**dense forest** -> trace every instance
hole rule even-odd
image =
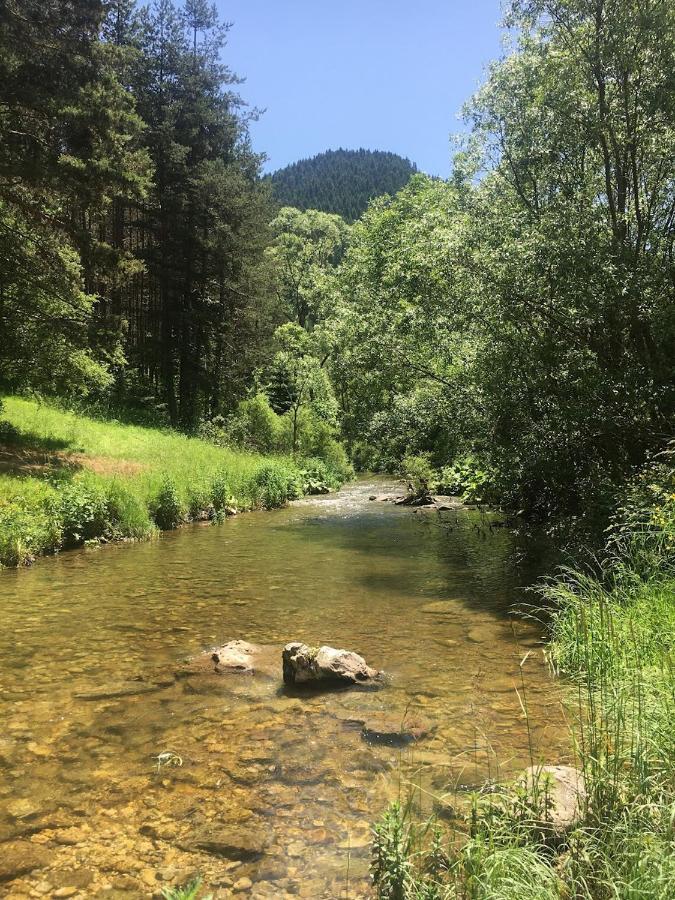
[[[0,99],[2,135],[0,197],[2,345],[0,349],[0,380],[6,388],[159,397],[172,423],[190,429],[200,416],[240,393],[265,324],[260,273],[269,216],[265,192],[259,180],[260,159],[251,149],[247,131],[247,113],[235,91],[236,78],[220,60],[227,29],[217,22],[215,11],[203,0],[188,0],[183,9],[166,0],[138,9],[131,0],[114,2],[9,0],[0,11]]]
[[[362,215],[371,200],[385,194],[393,195],[401,189],[417,171],[416,165],[395,153],[362,149],[356,150],[330,150],[308,159],[304,159],[278,170],[270,176],[274,197],[282,206],[293,206],[303,210],[312,209],[338,214],[351,223]]]

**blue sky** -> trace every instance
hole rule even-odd
[[[481,83],[487,63],[501,54],[500,0],[299,0],[216,0],[223,19],[233,23],[225,56],[226,63],[247,81],[239,88],[244,100],[267,111],[251,128],[255,149],[268,154],[268,171],[328,149],[362,147],[394,151],[413,160],[423,171],[447,177],[451,153],[449,135],[464,129],[458,116],[464,103]]]

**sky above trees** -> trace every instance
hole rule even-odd
[[[449,174],[451,151],[449,135],[465,129],[457,114],[482,80],[486,64],[501,54],[500,0],[428,0],[343,0],[331,3],[308,0],[216,0],[223,19],[233,23],[225,53],[226,63],[247,80],[240,90],[246,102],[266,111],[251,129],[256,149],[269,155],[266,170],[273,170],[330,148],[367,148],[393,151],[414,160],[423,171],[442,176]]]

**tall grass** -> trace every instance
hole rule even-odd
[[[593,900],[660,900],[675,897],[675,676],[672,665],[675,646],[675,471],[662,461],[630,486],[595,572],[564,570],[541,587],[542,600],[554,608],[549,656],[555,669],[570,679],[578,697],[572,708],[573,736],[586,788],[579,818],[567,831],[546,826],[547,795],[534,785],[509,786],[502,794],[477,797],[466,815],[462,837],[445,832],[441,837],[432,822],[415,822],[411,806],[393,805],[375,829],[372,872],[379,900],[415,900],[557,898]]]
[[[4,448],[4,475],[0,469],[0,565],[13,566],[25,564],[41,554],[94,541],[150,538],[156,532],[199,518],[219,518],[234,511],[279,506],[313,488],[316,462],[307,464],[287,456],[271,457],[224,447],[171,431],[97,420],[53,406],[15,397],[6,397],[3,404],[0,443]]]

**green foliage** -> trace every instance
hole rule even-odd
[[[220,521],[227,506],[242,509],[256,505],[275,506],[299,495],[302,490],[301,464],[283,456],[273,460],[171,432],[91,419],[60,408],[10,397],[5,400],[5,413],[20,465],[21,453],[41,451],[46,464],[32,476],[17,474],[0,476],[0,565],[26,565],[39,555],[89,541],[138,540],[152,536],[157,528],[173,528],[184,520],[213,516]]]
[[[304,328],[309,328],[325,317],[326,290],[329,276],[342,257],[349,237],[349,228],[340,217],[311,209],[304,212],[291,207],[282,208],[270,225],[274,239],[267,251],[267,256],[273,265],[277,296],[281,302],[284,315]]]
[[[315,458],[304,458],[301,465],[300,474],[302,481],[303,493],[308,495],[323,494],[339,488],[344,480],[344,473],[339,469],[333,467],[323,459]]]
[[[407,480],[409,489],[414,495],[421,496],[428,494],[431,490],[434,479],[434,471],[431,465],[428,455],[423,455],[413,456],[405,456],[401,463],[400,474]]]
[[[269,400],[265,394],[259,393],[250,398],[240,401],[234,413],[224,424],[224,436],[231,441],[233,445],[263,453],[279,452],[284,449],[281,442],[281,432],[282,426],[280,418],[271,407]]]
[[[185,511],[179,496],[175,482],[169,477],[165,475],[158,493],[151,506],[153,518],[160,530],[170,530],[181,524],[185,519]]]
[[[506,786],[502,792],[477,796],[466,821],[468,836],[459,843],[452,834],[443,837],[443,866],[436,865],[439,857],[421,837],[433,827],[433,822],[415,822],[411,807],[392,806],[377,828],[373,848],[373,875],[379,898],[427,896],[431,882],[435,897],[457,900],[502,898],[548,900],[630,900],[641,897],[665,900],[675,894],[675,859],[672,828],[675,805],[675,741],[672,724],[675,713],[675,674],[671,665],[675,644],[675,564],[670,539],[675,518],[672,457],[669,452],[636,476],[616,517],[599,569],[593,572],[563,571],[542,586],[543,600],[553,608],[551,658],[555,666],[578,682],[579,705],[572,713],[572,724],[586,789],[579,823],[565,835],[556,835],[542,823],[549,801],[545,784]],[[645,534],[649,549],[649,565],[645,565]]]
[[[56,549],[60,545],[62,529],[56,512],[58,496],[54,488],[46,483],[31,479],[16,480],[6,476],[0,476],[0,565],[17,566],[29,564],[39,553]]]
[[[382,900],[407,900],[410,896],[410,886],[413,879],[413,870],[411,858],[412,843],[409,828],[402,815],[400,804],[394,802],[384,814],[374,830],[371,871],[373,881],[377,888],[378,896]]]
[[[249,487],[249,493],[255,505],[261,506],[268,509],[284,505],[287,501],[299,498],[302,494],[302,484],[301,475],[297,469],[288,467],[280,463],[273,463],[264,466],[257,471],[251,480]]]
[[[456,460],[452,465],[443,467],[437,477],[437,488],[440,493],[461,496],[466,502],[494,502],[499,497],[494,484],[494,476],[470,453]]]
[[[200,894],[200,890],[202,882],[200,877],[191,881],[182,887],[176,888],[165,888],[161,890],[162,897],[166,900],[197,900],[198,897],[202,900],[211,900],[212,894]]]
[[[551,523],[561,516],[588,530],[602,528],[622,482],[670,432],[675,408],[672,347],[675,343],[672,207],[675,107],[669,86],[675,62],[675,15],[671,4],[608,3],[597,8],[580,0],[533,1],[509,3],[506,16],[513,27],[514,50],[491,68],[486,83],[466,110],[472,133],[448,183],[415,176],[394,198],[375,200],[352,231],[349,247],[329,292],[335,306],[326,330],[336,343],[330,367],[348,443],[367,442],[373,466],[395,470],[407,454],[429,453],[436,469],[470,453],[490,476],[504,505]],[[438,397],[438,413],[424,398]]]
[[[226,471],[222,471],[217,473],[211,484],[210,495],[211,501],[216,512],[220,512],[226,507],[232,505],[232,496],[228,480],[228,475]]]
[[[281,205],[323,211],[327,213],[337,213],[350,223],[359,218],[367,207],[370,200],[383,194],[393,194],[403,187],[417,170],[413,163],[393,153],[361,149],[353,151],[341,149],[322,153],[310,159],[301,160],[275,172],[270,177],[274,196]]]

